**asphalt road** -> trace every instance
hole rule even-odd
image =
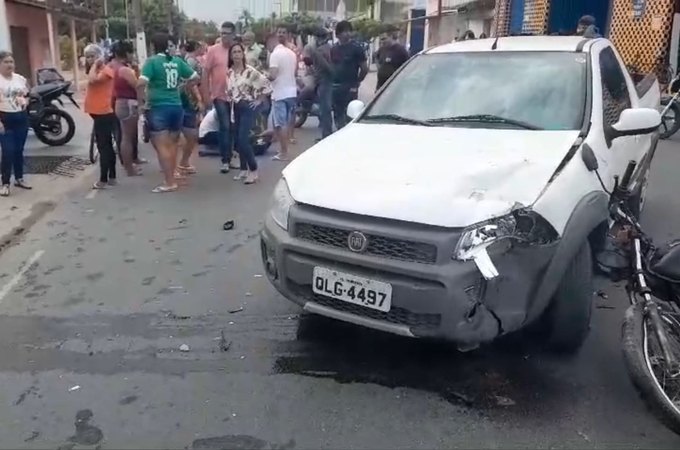
[[[282,164],[262,158],[261,184],[246,187],[219,173],[216,159],[199,159],[199,173],[185,190],[169,196],[149,193],[160,177],[155,166],[148,166],[144,177],[122,180],[121,186],[92,195],[85,185],[32,228],[19,244],[0,254],[0,448],[178,448],[213,449],[240,448],[283,449],[320,448],[677,448],[679,440],[649,416],[630,384],[621,359],[619,331],[626,303],[620,287],[604,285],[609,298],[597,298],[592,334],[581,353],[570,360],[541,353],[528,343],[506,342],[463,355],[448,345],[408,340],[300,314],[299,310],[277,295],[262,275],[257,235]],[[658,239],[672,237],[680,222],[677,169],[680,165],[680,142],[662,143],[654,165],[645,218],[647,229]],[[317,130],[310,127],[298,133],[298,151],[310,145]],[[224,221],[235,220],[235,230],[223,231]]]

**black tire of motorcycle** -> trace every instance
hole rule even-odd
[[[658,420],[675,433],[680,434],[680,414],[668,402],[665,395],[660,390],[654,376],[647,365],[644,353],[644,307],[640,303],[628,308],[622,328],[622,349],[624,362],[633,385],[647,407]]]
[[[306,122],[310,113],[303,111],[298,111],[296,112],[296,116],[295,125],[294,123],[295,128],[301,128]]]
[[[98,160],[100,155],[99,156],[99,151],[97,146],[96,145],[95,135],[93,130],[90,136],[89,157],[90,162],[91,164],[95,164]]]
[[[587,240],[579,250],[570,263],[547,310],[541,320],[541,327],[544,331],[546,345],[549,350],[555,353],[566,354],[574,354],[580,349],[589,333],[592,313],[593,291],[593,266],[590,245]]]
[[[675,120],[672,127],[664,132],[662,131],[659,138],[664,140],[669,138],[675,134],[680,128],[680,106],[675,102],[670,106],[674,113]],[[661,106],[666,106],[669,100],[670,99],[666,99],[661,101]],[[659,129],[662,130],[662,128]]]
[[[44,143],[51,146],[61,146],[66,144],[72,140],[75,134],[75,121],[67,112],[57,108],[45,110],[45,115],[57,115],[64,119],[65,119],[68,129],[67,133],[64,137],[57,139],[52,139],[45,135],[38,125],[34,126],[34,131],[37,138]]]

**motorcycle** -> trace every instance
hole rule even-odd
[[[613,224],[606,241],[604,250],[597,256],[598,264],[613,281],[627,280],[626,291],[630,302],[622,329],[622,349],[626,368],[637,391],[656,418],[676,433],[680,434],[680,400],[675,398],[680,388],[680,239],[658,248],[641,228],[632,204],[641,186],[631,186],[631,179],[637,164],[631,160],[621,180],[617,175],[609,206],[610,216]],[[597,161],[591,150],[584,149],[582,157],[590,171],[597,171]]]
[[[671,82],[669,85],[669,95],[662,96],[661,103],[662,108],[661,112],[662,120],[660,139],[667,139],[674,135],[680,128],[680,75],[677,75]]]
[[[62,146],[71,141],[75,134],[75,122],[72,116],[66,111],[58,107],[55,103],[58,103],[63,109],[64,105],[60,96],[66,96],[75,106],[79,108],[70,89],[72,82],[64,81],[52,81],[33,87],[29,94],[29,102],[27,110],[29,116],[30,126],[34,131],[37,138],[42,142],[51,146]]]
[[[320,113],[318,100],[315,94],[315,98],[310,102],[309,101],[301,102],[300,100],[296,106],[295,117],[295,128],[301,128],[306,122],[309,117],[319,117]]]

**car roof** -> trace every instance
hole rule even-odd
[[[551,51],[564,52],[587,51],[587,47],[583,44],[596,39],[590,39],[579,36],[515,36],[511,37],[490,38],[459,41],[438,46],[425,51],[426,54],[469,52],[514,51]],[[494,49],[494,43],[497,41]]]

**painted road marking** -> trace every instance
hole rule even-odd
[[[45,252],[44,250],[37,250],[21,268],[0,290],[0,304],[4,299],[19,283],[24,275],[31,267],[35,265]]]
[[[97,195],[98,191],[97,189],[92,189],[86,196],[85,198],[89,200],[94,199],[95,196]]]

